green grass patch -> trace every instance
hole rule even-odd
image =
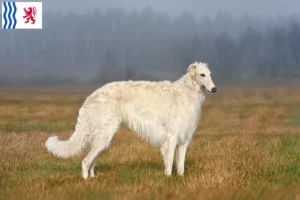
[[[285,162],[284,166],[283,164],[277,166],[273,169],[271,170],[271,174],[275,182],[280,184],[287,185],[300,184],[300,136],[296,135],[291,135],[287,136],[283,135],[285,136],[280,136],[281,142],[281,146],[279,150],[279,154]]]
[[[294,111],[293,115],[293,119],[292,119],[294,127],[300,127],[300,110],[295,110],[297,111]]]

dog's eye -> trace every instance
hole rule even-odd
[[[199,74],[203,77],[205,77],[205,74]]]

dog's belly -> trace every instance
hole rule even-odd
[[[163,142],[167,139],[167,135],[166,128],[164,125],[164,123],[160,123],[155,120],[147,119],[143,119],[136,115],[137,116],[132,117],[128,120],[124,120],[124,123],[134,132],[142,139],[151,144],[155,146],[160,147]]]
[[[138,109],[137,110],[135,106],[122,110],[122,120],[124,124],[125,124],[142,139],[151,144],[158,147],[166,140],[167,136],[166,122],[166,118],[163,114],[153,113],[153,110],[147,109]]]
[[[120,112],[123,123],[124,123],[139,136],[139,137],[152,144],[159,147],[168,139],[176,135],[179,143],[183,143],[188,140],[190,140],[196,128],[199,121],[200,112],[201,112],[199,104],[178,103],[172,106],[171,102],[167,102],[146,101],[140,101],[139,99],[135,99],[135,102],[121,104],[120,108]]]
[[[129,127],[129,128],[137,134],[140,138],[153,145],[159,147],[169,138],[175,136],[177,137],[179,143],[185,143],[186,141],[190,141],[197,126],[197,121],[189,121],[183,120],[179,121],[170,119],[161,119],[160,120],[158,116],[154,116],[145,118],[141,117],[137,114],[134,115],[122,121]]]

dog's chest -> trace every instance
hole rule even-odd
[[[204,99],[203,97],[203,99],[199,99],[193,106],[187,107],[184,114],[179,118],[181,119],[177,121],[178,125],[177,127],[179,138],[179,139],[183,142],[187,140],[191,140],[193,136],[193,135],[197,128],[201,119],[202,111],[202,107]]]

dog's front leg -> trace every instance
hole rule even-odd
[[[160,148],[160,149],[163,159],[165,169],[167,165],[167,153],[168,145],[168,141],[167,141],[163,142],[163,143]]]
[[[179,145],[177,151],[177,174],[181,176],[185,175],[184,174],[184,168],[186,153],[189,142],[186,142],[186,143]]]
[[[165,172],[164,174],[168,176],[170,176],[172,173],[172,169],[174,157],[175,151],[177,144],[177,138],[173,137],[175,138],[170,138],[168,141],[168,143],[166,152],[165,161],[166,159],[165,164]]]

